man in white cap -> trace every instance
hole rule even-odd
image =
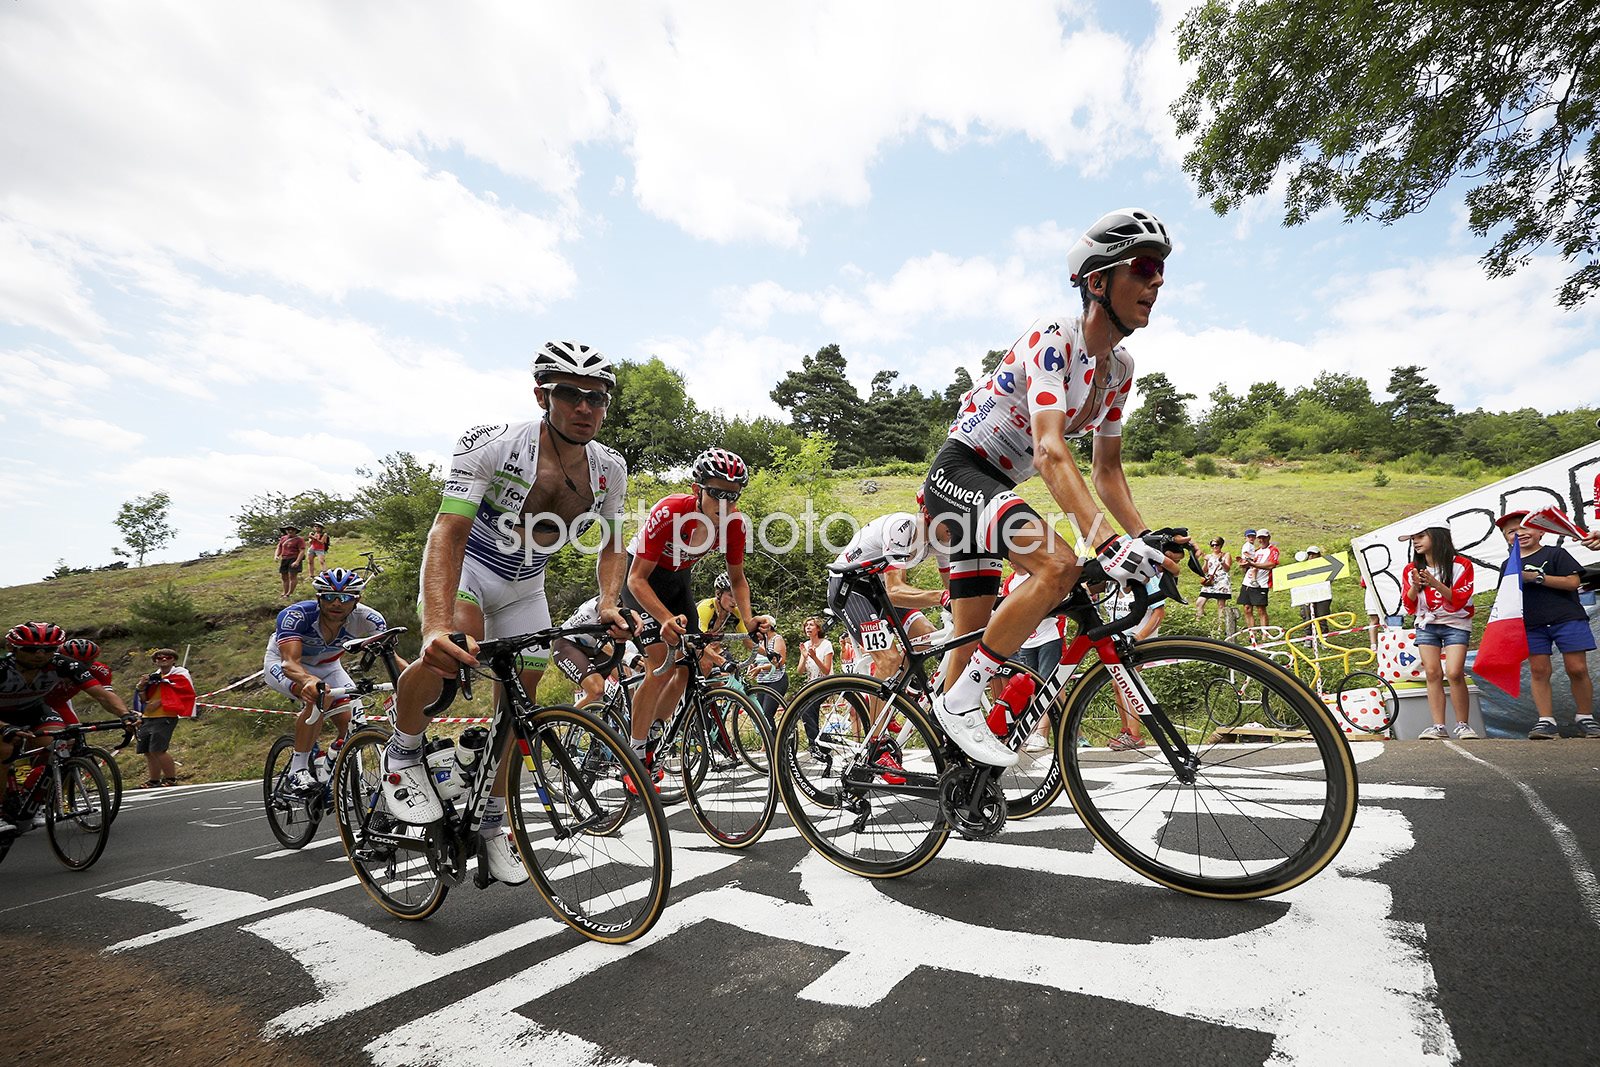
[[[1268,597],[1272,584],[1272,570],[1279,564],[1279,549],[1271,543],[1271,535],[1269,529],[1257,528],[1254,535],[1254,550],[1244,571],[1239,603],[1244,608],[1247,628],[1262,628],[1268,625]]]

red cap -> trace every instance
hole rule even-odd
[[[1495,520],[1495,525],[1503,530],[1508,525],[1520,523],[1520,521],[1531,513],[1526,509],[1521,509],[1508,512]]]

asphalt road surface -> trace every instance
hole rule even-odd
[[[555,921],[532,887],[457,888],[429,921],[408,924],[383,914],[354,882],[330,818],[310,848],[288,854],[269,836],[257,783],[130,792],[103,859],[84,874],[56,864],[40,831],[22,838],[0,867],[0,1009],[11,1024],[1,1042],[8,1063],[497,1065],[966,1063],[1491,1064],[1600,1063],[1600,818],[1600,743],[1567,741],[1359,744],[1363,805],[1351,839],[1332,868],[1279,899],[1236,904],[1193,899],[1142,881],[1095,847],[1065,802],[985,843],[951,841],[935,861],[904,880],[869,883],[813,857],[780,815],[768,837],[744,854],[719,850],[673,808],[675,880],[669,909],[649,936],[624,948],[591,944]]]

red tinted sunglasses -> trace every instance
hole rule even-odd
[[[1135,276],[1147,280],[1157,277],[1164,277],[1165,264],[1162,259],[1151,256],[1136,256],[1111,264],[1099,269],[1108,270],[1116,266],[1128,266]]]

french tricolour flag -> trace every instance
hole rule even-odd
[[[1473,672],[1515,698],[1521,696],[1521,665],[1530,656],[1523,614],[1522,565],[1519,542],[1512,537],[1509,556],[1499,581],[1495,601],[1474,663]]]

